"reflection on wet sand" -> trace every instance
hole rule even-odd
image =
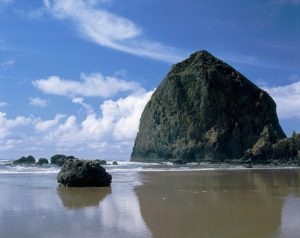
[[[140,205],[141,212],[145,222],[151,231],[153,237],[157,238],[162,237],[166,238],[170,237],[174,238],[179,237],[220,237],[224,238],[228,237],[232,238],[236,237],[253,238],[277,237],[278,232],[290,238],[295,231],[295,226],[286,229],[282,223],[282,215],[287,211],[282,211],[285,198],[291,194],[299,199],[300,193],[300,174],[299,170],[250,170],[248,171],[218,171],[175,173],[143,173],[140,175],[144,185],[136,188],[136,192]],[[300,202],[294,209],[300,212]]]
[[[98,188],[72,188],[58,187],[57,189],[57,193],[62,201],[62,202],[64,206],[65,207],[69,209],[77,209],[85,207],[94,206],[98,206],[101,201],[108,195],[111,194],[111,189],[110,187]]]

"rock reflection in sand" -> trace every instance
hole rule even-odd
[[[248,238],[256,238],[275,237],[279,230],[280,237],[287,237],[296,238],[293,234],[299,234],[299,221],[300,203],[295,201],[300,198],[300,170],[257,170],[255,171],[219,171],[175,173],[145,173],[141,175],[144,185],[136,188],[136,193],[138,197],[143,218],[155,238],[197,237]],[[292,193],[294,194],[294,199],[287,198]],[[297,219],[293,223],[290,218]]]
[[[59,196],[64,206],[65,207],[69,209],[79,209],[85,207],[95,206],[99,206],[99,204],[107,195],[111,194],[111,188],[109,187],[97,188],[69,188],[61,187],[61,186],[57,188],[57,193]]]

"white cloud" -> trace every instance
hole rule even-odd
[[[93,108],[89,105],[90,104],[85,103],[83,98],[73,98],[72,101],[73,103],[81,105],[84,107],[88,114],[90,114],[94,112]]]
[[[42,99],[38,97],[34,97],[36,98],[29,98],[30,104],[37,107],[42,107],[42,108],[47,106],[48,102],[48,100]]]
[[[6,151],[11,149],[14,148],[14,147],[22,142],[22,140],[17,140],[13,139],[3,140],[0,139],[0,151]]]
[[[53,120],[45,121],[39,121],[36,126],[36,129],[44,132],[45,141],[57,143],[58,146],[63,147],[86,146],[90,148],[96,148],[101,149],[108,144],[102,140],[107,140],[111,145],[120,141],[128,141],[133,143],[135,137],[138,129],[140,117],[145,105],[149,100],[153,92],[153,91],[130,95],[117,100],[105,100],[100,106],[100,112],[101,116],[97,116],[95,112],[89,110],[86,118],[79,122],[76,116],[72,115],[68,117],[63,121],[60,120],[64,117],[57,115]],[[72,101],[80,104],[84,103],[82,98],[77,98]]]
[[[136,135],[138,129],[140,117],[143,110],[146,104],[149,100],[153,92],[151,91],[137,96],[135,95],[131,95],[125,98],[120,99],[115,101],[109,100],[104,102],[101,106],[102,113],[103,115],[103,119],[111,119],[111,121],[114,125],[113,132],[114,137],[118,140],[127,139],[134,139]]]
[[[98,73],[86,75],[87,74],[81,74],[81,81],[66,80],[61,78],[57,76],[51,76],[46,79],[42,79],[33,81],[33,85],[45,93],[50,94],[73,97],[77,96],[96,97],[110,97],[115,95],[120,92],[128,92],[137,91],[141,89],[137,83],[127,81],[113,77],[104,76]]]
[[[8,104],[5,102],[0,102],[0,108],[3,107],[7,106]]]
[[[99,74],[94,75],[83,76],[81,82],[59,79],[53,85],[51,80],[39,81],[34,82],[35,86],[48,93],[73,96],[70,101],[81,106],[86,110],[86,115],[77,116],[74,112],[68,115],[62,114],[57,114],[52,118],[47,120],[33,116],[29,118],[20,116],[13,118],[8,118],[4,112],[0,113],[0,150],[11,154],[13,150],[20,155],[24,153],[40,154],[37,156],[49,156],[49,153],[69,153],[80,154],[84,158],[89,153],[93,156],[98,155],[110,155],[110,158],[129,158],[129,154],[138,129],[140,117],[144,107],[152,95],[153,91],[148,92],[133,82],[128,82],[112,78],[104,77]],[[77,94],[85,96],[110,96],[121,91],[126,91],[130,95],[115,99],[107,99],[102,102],[97,109],[88,104],[83,97],[78,97]],[[32,103],[36,105],[43,106],[43,99],[37,98],[31,98]],[[58,88],[63,91],[54,91]]]
[[[11,134],[11,129],[15,128],[19,126],[28,125],[32,120],[31,118],[27,118],[25,117],[19,116],[14,119],[8,119],[6,113],[2,112],[0,112],[0,139],[4,139],[5,138]]]
[[[180,61],[183,57],[178,54],[177,50],[172,47],[167,46],[157,42],[146,40],[142,38],[142,29],[128,19],[118,16],[96,6],[98,1],[90,0],[79,0],[75,1],[69,0],[44,0],[44,5],[52,16],[58,19],[68,19],[74,23],[81,36],[102,46],[129,53],[135,55],[151,58],[173,63]]]
[[[4,62],[1,63],[1,66],[6,68],[14,66],[16,62],[15,59],[11,59],[9,60],[8,60]]]
[[[47,120],[43,121],[40,119],[36,121],[35,125],[35,129],[40,132],[46,131],[58,125],[62,119],[66,117],[66,115],[62,114],[57,114],[54,119],[50,120]]]
[[[275,101],[277,105],[277,110],[279,117],[283,119],[294,118],[300,118],[300,81],[298,81],[291,84],[283,86],[269,87],[264,88],[272,97]]]

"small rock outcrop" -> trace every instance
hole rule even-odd
[[[44,158],[40,158],[37,163],[37,165],[49,164],[47,163],[49,163],[48,159]]]
[[[200,51],[193,54],[187,59],[173,66],[171,70],[153,94],[146,106],[141,116],[139,130],[136,138],[131,156],[131,161],[174,161],[180,159],[186,162],[201,161],[221,162],[227,160],[238,160],[242,158],[251,150],[255,153],[266,153],[271,145],[286,137],[279,123],[276,111],[276,105],[269,94],[255,85],[232,67],[205,51]]]
[[[173,161],[173,164],[182,165],[186,163],[181,159],[177,159]]]
[[[13,161],[13,164],[17,165],[18,164],[34,164],[36,162],[35,158],[31,155],[30,155],[26,157],[24,156],[17,160]]]
[[[61,166],[63,165],[65,161],[69,160],[78,159],[73,156],[68,156],[60,154],[58,154],[53,156],[52,156],[50,160],[51,162],[51,164],[55,164],[56,165]]]
[[[76,159],[66,160],[61,170],[57,176],[57,181],[62,185],[69,187],[96,187],[109,186],[113,177],[101,166],[100,161],[94,160],[96,161],[80,160]]]
[[[106,165],[107,164],[106,160],[96,160],[99,161],[100,164],[102,165]]]
[[[117,161],[113,161],[112,165],[118,165]]]
[[[251,149],[247,151],[243,159],[249,163],[254,163],[280,165],[296,165],[300,166],[300,134],[293,133],[292,137],[283,139],[277,142],[271,141],[273,130],[269,128],[265,128],[265,129],[262,133],[260,139],[256,143]]]

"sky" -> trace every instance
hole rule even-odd
[[[277,110],[281,125],[288,136],[294,131],[300,132],[300,0],[246,0],[240,1],[226,0],[222,1],[212,0],[84,0],[0,0],[0,159],[16,159],[24,155],[49,158],[54,154],[74,155],[84,159],[128,160],[138,128],[140,116],[151,95],[170,69],[172,65],[184,59],[197,50],[205,49],[234,67],[252,81],[269,92],[277,104]]]

